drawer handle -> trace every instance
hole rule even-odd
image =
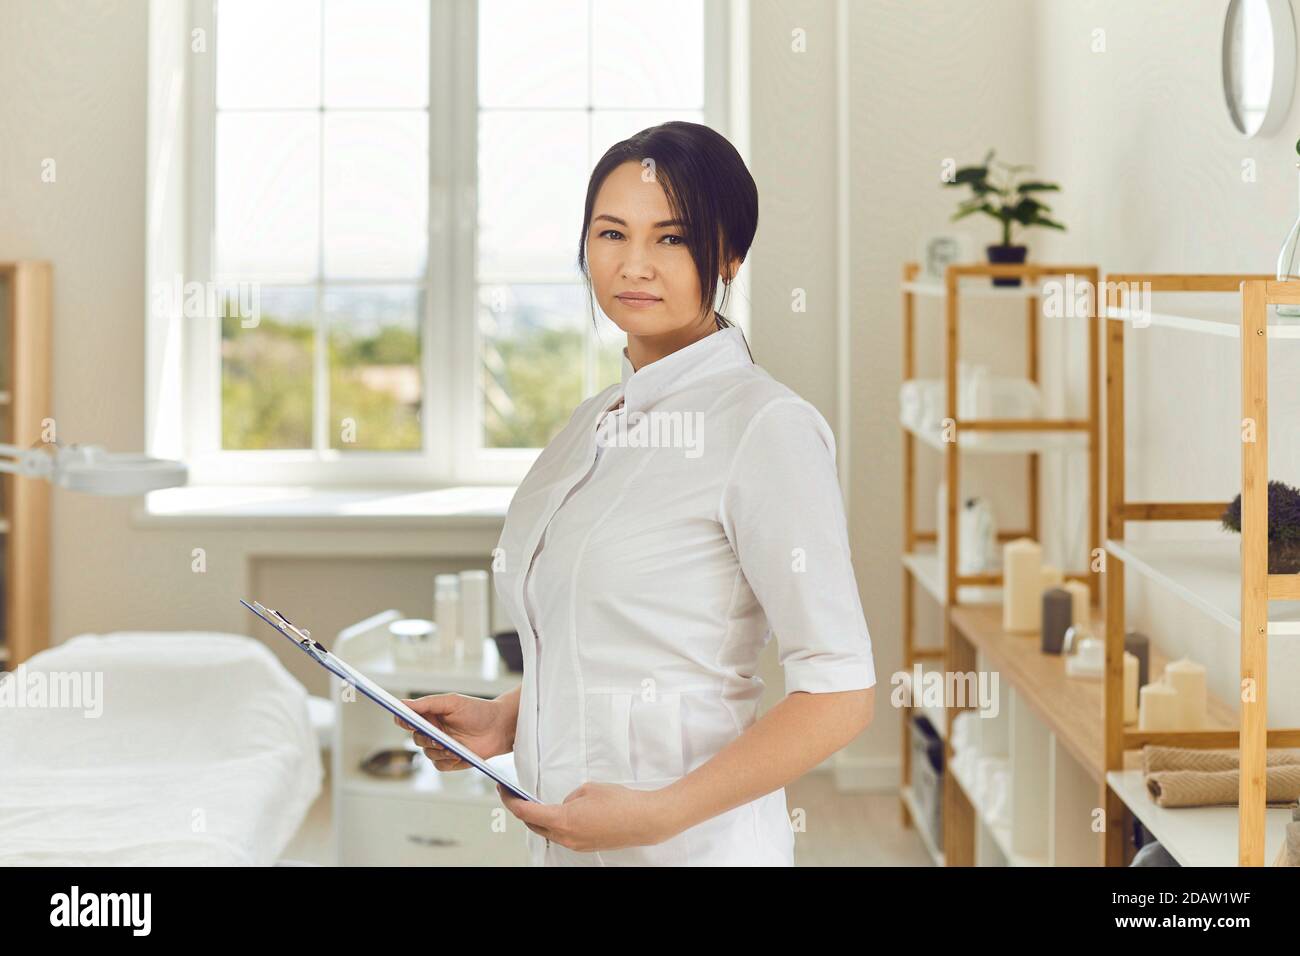
[[[453,847],[459,845],[459,841],[452,839],[444,838],[433,836],[424,836],[417,834],[409,834],[407,838],[409,842],[422,846],[437,847]]]

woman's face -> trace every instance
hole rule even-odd
[[[642,177],[643,166],[629,161],[612,170],[597,192],[587,242],[587,261],[596,300],[607,316],[628,335],[653,336],[681,330],[700,322],[704,311],[699,277],[680,224],[671,221],[673,217],[663,187],[646,172],[647,182]]]

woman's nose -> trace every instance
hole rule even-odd
[[[643,278],[650,278],[653,272],[653,268],[650,262],[650,257],[643,251],[639,249],[629,249],[622,268],[622,274],[624,278],[634,277]]]

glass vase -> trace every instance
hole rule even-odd
[[[1279,253],[1276,271],[1276,276],[1279,281],[1287,281],[1300,282],[1300,214],[1290,229]],[[1276,307],[1278,317],[1300,318],[1300,304],[1280,304]],[[1300,171],[1300,163],[1297,163],[1297,170]]]

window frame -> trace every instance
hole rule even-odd
[[[540,449],[479,449],[481,348],[477,318],[477,157],[479,112],[477,86],[477,0],[430,0],[428,136],[429,150],[428,260],[422,281],[425,313],[421,316],[422,450],[415,452],[348,450],[222,450],[220,318],[207,316],[184,319],[182,392],[185,454],[194,484],[228,485],[377,486],[411,485],[518,484]],[[185,190],[186,282],[210,283],[215,223],[215,76],[217,55],[214,0],[190,0],[191,29],[206,31],[206,54],[187,56],[187,181]],[[733,39],[729,34],[734,0],[704,0],[704,122],[728,136],[733,102]],[[322,365],[328,360],[320,315],[320,291],[327,281],[318,274],[315,343],[315,409],[323,402]],[[747,301],[735,294],[748,286],[746,265],[733,286],[733,321],[747,326]],[[318,409],[314,416],[314,442],[327,447],[329,436],[319,434],[326,419]],[[587,377],[595,365],[594,334],[587,328]]]

